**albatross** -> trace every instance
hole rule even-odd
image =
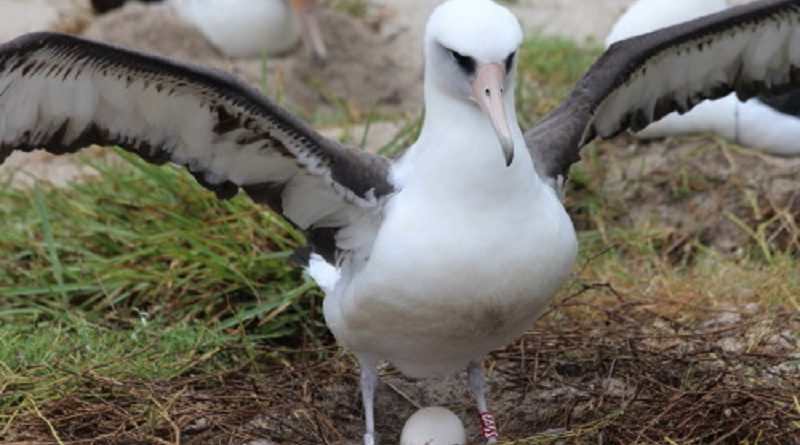
[[[570,166],[580,159],[579,150],[596,137],[609,138],[629,128],[636,131],[672,111],[687,111],[698,102],[736,92],[741,99],[795,87],[800,83],[800,0],[765,0],[613,44],[594,64],[562,103],[523,133],[518,124],[514,106],[515,74],[522,34],[518,21],[508,10],[490,0],[449,0],[435,9],[428,22],[424,38],[425,72],[423,84],[426,112],[419,139],[398,159],[391,160],[331,141],[252,88],[225,73],[73,37],[50,33],[28,34],[0,47],[0,161],[16,150],[29,151],[39,148],[55,153],[73,152],[90,144],[117,145],[153,163],[172,162],[186,167],[201,184],[226,199],[241,190],[306,231],[310,247],[301,256],[326,293],[323,316],[338,342],[358,357],[365,419],[364,445],[375,444],[373,397],[377,381],[376,363],[386,360],[411,377],[442,377],[464,368],[479,412],[481,436],[490,444],[498,439],[497,423],[487,407],[482,357],[520,336],[544,310],[573,268],[577,247],[575,230],[560,200]]]
[[[282,55],[296,48],[301,39],[312,57],[323,59],[327,58],[327,50],[319,28],[317,17],[318,0],[167,0],[179,17],[193,25],[219,50],[227,56],[240,58],[261,56],[263,52],[270,55]]]
[[[312,58],[325,59],[328,55],[317,17],[318,0],[141,0],[150,3],[167,2],[179,17],[196,28],[224,55],[236,58],[257,57],[263,55],[283,55],[295,49],[302,40]],[[122,6],[127,0],[92,0],[93,9],[100,14]]]

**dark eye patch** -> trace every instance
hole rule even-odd
[[[505,70],[507,74],[511,71],[516,53],[516,52],[517,51],[513,52],[506,58],[505,63]]]
[[[463,55],[454,50],[449,50],[452,56],[462,70],[468,75],[472,75],[475,73],[476,65],[476,61],[471,57]]]

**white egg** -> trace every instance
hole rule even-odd
[[[402,431],[400,445],[466,445],[466,434],[462,421],[451,411],[442,407],[426,407],[415,412],[406,422]]]

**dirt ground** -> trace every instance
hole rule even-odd
[[[681,299],[643,300],[601,283],[578,283],[526,336],[488,359],[489,401],[509,444],[634,444],[692,443],[713,444],[795,444],[800,413],[795,397],[800,390],[799,315],[793,311],[765,316],[754,305],[716,310],[690,294]],[[87,444],[285,445],[358,444],[363,430],[357,370],[352,360],[331,350],[331,360],[304,359],[302,350],[292,365],[265,362],[256,369],[246,367],[218,374],[192,373],[173,381],[117,381],[84,374],[80,394],[65,394],[42,411],[64,443]],[[396,444],[402,424],[419,406],[442,405],[460,415],[472,440],[477,437],[476,415],[463,375],[444,381],[411,381],[384,367],[376,398],[376,427],[382,444]],[[4,444],[54,444],[48,425],[33,417],[19,420]]]
[[[800,176],[800,158],[788,159],[771,156],[758,151],[740,148],[706,136],[640,142],[632,138],[622,138],[598,144],[593,161],[579,164],[592,180],[587,188],[575,181],[568,193],[567,206],[577,228],[591,229],[595,225],[583,209],[570,207],[570,202],[584,202],[594,198],[602,201],[604,215],[613,217],[620,226],[655,231],[666,244],[662,249],[676,261],[685,261],[693,256],[698,246],[710,246],[732,258],[745,258],[747,250],[762,234],[765,243],[779,250],[796,254],[800,254],[800,230],[796,225],[800,210],[800,192],[797,188],[797,180]],[[600,184],[593,183],[602,177]]]

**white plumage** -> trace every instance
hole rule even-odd
[[[746,146],[758,148],[775,155],[792,156],[800,154],[800,118],[777,111],[755,98],[742,102],[733,93],[720,99],[702,102],[684,114],[672,113],[635,134],[642,138],[656,138],[682,134],[699,133],[713,133],[727,140]],[[726,0],[638,0],[617,21],[606,39],[606,46],[623,39],[711,14],[729,8]],[[758,61],[759,55],[772,58],[779,52],[771,50],[770,45],[780,44],[783,40],[765,32],[764,34],[748,36],[744,32],[737,39],[752,39],[755,43],[749,49],[751,58]],[[703,63],[714,55],[699,55],[701,60],[687,60],[682,63],[669,62],[674,70],[664,70],[664,82],[682,78],[681,70],[702,68],[713,69],[713,64]],[[763,59],[751,65],[752,69],[765,70],[771,69],[776,60]],[[797,29],[785,28],[781,32],[798,33]],[[755,77],[763,76],[762,72],[748,72]],[[737,45],[731,44],[732,51],[738,51]],[[641,91],[636,94],[647,95],[647,91]]]
[[[181,18],[197,27],[212,44],[224,54],[233,57],[257,57],[263,55],[283,55],[297,47],[305,32],[318,33],[315,17],[306,17],[306,3],[310,4],[315,1],[261,0],[170,0],[170,4]],[[319,35],[315,36],[308,35],[312,39],[318,39],[309,43],[321,58],[325,56],[325,50]],[[303,30],[304,26],[310,27],[308,32]],[[306,26],[304,20],[312,21]]]
[[[506,167],[496,129],[471,97],[470,81],[454,62],[453,50],[470,56],[479,70],[485,66],[502,64],[516,53],[523,36],[516,18],[507,10],[487,0],[453,0],[438,7],[429,19],[425,40],[426,67],[424,84],[426,113],[420,137],[393,167],[390,176],[398,190],[386,204],[378,231],[360,235],[375,238],[364,263],[344,263],[340,278],[324,300],[325,320],[339,342],[357,355],[362,367],[368,430],[364,444],[372,444],[372,395],[375,367],[379,360],[388,360],[405,374],[414,377],[442,377],[470,366],[475,395],[485,411],[480,358],[517,337],[542,313],[571,270],[578,249],[574,229],[554,190],[545,184],[535,170],[516,118],[514,106],[514,71],[506,72],[502,80],[502,111],[509,123],[515,162]]]

